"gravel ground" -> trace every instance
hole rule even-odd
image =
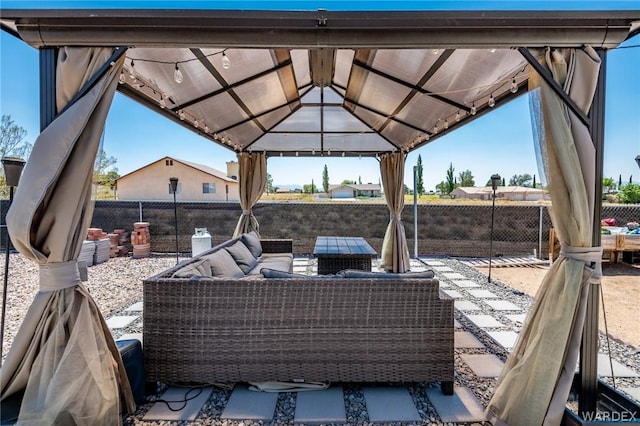
[[[127,257],[110,259],[107,263],[89,267],[89,279],[86,285],[106,318],[123,313],[124,309],[134,303],[142,300],[142,280],[174,265],[176,261],[174,256],[152,255],[148,258],[134,259]],[[9,284],[7,295],[7,317],[3,352],[4,356],[30,303],[37,291],[38,274],[36,266],[18,254],[11,254]],[[465,330],[470,331],[486,346],[482,349],[456,349],[455,361],[456,375],[456,385],[468,386],[484,407],[488,404],[496,383],[496,379],[477,378],[461,359],[462,353],[492,353],[504,361],[508,353],[484,332],[456,310],[455,317]],[[445,265],[479,283],[485,283],[483,288],[527,310],[533,299],[497,280],[487,284],[486,276],[475,269],[456,260],[447,258],[437,258]],[[195,424],[206,425],[255,425],[263,423],[250,421],[240,422],[220,420],[220,415],[231,392],[227,389],[215,389]],[[346,413],[349,424],[370,425],[366,410],[361,386],[356,384],[343,384]],[[426,396],[426,389],[438,385],[431,383],[408,384],[409,391],[422,418],[421,424],[443,424]],[[613,359],[640,373],[640,351],[617,341],[610,341]],[[295,407],[295,393],[280,393],[272,425],[292,424]],[[174,425],[188,423],[165,422],[145,422],[141,419],[157,397],[152,395],[147,403],[139,407],[136,413],[126,419],[125,425]],[[511,320],[502,317],[500,312],[492,310],[482,303],[476,303],[485,310],[472,312],[476,314],[489,314],[508,324]],[[116,338],[125,333],[141,333],[141,319],[124,330],[113,333]],[[618,386],[640,387],[640,379],[619,379],[615,380]],[[480,302],[468,294],[466,300]],[[164,384],[159,384],[158,392],[164,391]],[[602,336],[601,346],[608,344]]]

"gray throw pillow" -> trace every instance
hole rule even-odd
[[[434,278],[434,273],[431,269],[423,272],[390,273],[386,272],[374,272],[358,270],[349,270],[340,271],[339,273],[344,274],[345,278],[373,278],[396,279],[426,278]]]
[[[252,232],[242,234],[240,239],[246,246],[254,257],[257,259],[262,255],[262,248],[259,235],[254,231],[250,231]]]
[[[232,256],[225,249],[221,249],[205,256],[205,258],[209,260],[212,277],[220,277],[237,278],[244,277],[244,273],[238,266]]]
[[[245,274],[255,266],[257,262],[257,260],[252,254],[249,250],[240,240],[229,246],[224,248],[233,258],[238,266],[243,272]]]
[[[211,267],[208,259],[202,259],[191,263],[181,268],[174,273],[171,277],[180,278],[203,277],[211,277]]]

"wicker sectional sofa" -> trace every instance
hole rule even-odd
[[[233,244],[231,240],[144,281],[144,319],[143,344],[146,380],[171,383],[258,382],[274,381],[303,382],[407,382],[440,381],[445,394],[453,394],[454,366],[453,300],[440,292],[438,280],[414,273],[402,274],[367,273],[351,271],[331,276],[303,276],[265,266],[260,274],[238,277],[176,277],[176,273]],[[278,256],[267,253],[273,249],[269,241],[262,241],[263,257]],[[292,251],[285,241],[278,240],[274,245]]]

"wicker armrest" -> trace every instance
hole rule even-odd
[[[293,244],[292,239],[262,239],[261,241],[262,249],[264,253],[293,253]]]

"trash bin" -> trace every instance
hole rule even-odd
[[[195,228],[195,233],[192,237],[192,258],[199,254],[211,248],[211,235],[207,232],[207,228]]]

